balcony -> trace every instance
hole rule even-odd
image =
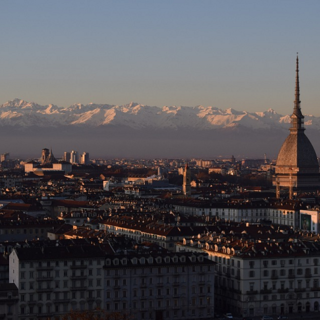
[[[320,287],[316,286],[317,287],[313,286],[315,287],[311,287],[311,291],[319,291],[320,289]]]
[[[288,277],[288,279],[294,279],[295,277],[295,275],[293,274],[289,274]]]
[[[35,269],[38,271],[49,271],[53,270],[53,267],[49,266],[40,266]]]
[[[260,290],[260,293],[263,294],[271,294],[272,292],[272,290],[270,289],[264,289]]]
[[[258,294],[258,291],[251,290],[246,292],[248,295],[254,295]]]
[[[85,269],[88,267],[85,265],[71,265],[70,268],[73,269]]]
[[[81,275],[77,276],[71,276],[70,279],[75,280],[83,280],[87,279],[87,276],[85,275]]]
[[[58,299],[53,299],[53,302],[56,303],[61,303],[68,304],[70,301],[70,299],[64,299],[56,298]]]
[[[38,282],[41,281],[52,281],[53,279],[53,277],[51,276],[39,276],[41,277],[36,277],[36,279]]]
[[[278,289],[278,293],[287,293],[289,290],[290,289]]]
[[[312,276],[312,274],[310,273],[306,273],[305,276],[305,278],[311,278]]]
[[[79,287],[73,286],[69,289],[72,291],[86,291],[87,290],[87,286],[81,286]]]
[[[271,275],[271,279],[278,279],[278,276],[276,274],[272,274],[274,275]]]
[[[46,292],[52,292],[52,288],[37,288],[36,291],[41,293]]]
[[[296,292],[305,292],[306,291],[305,288],[297,288],[293,290]]]

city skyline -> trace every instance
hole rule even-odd
[[[141,1],[133,3],[129,1],[115,2],[96,1],[94,6],[84,1],[55,1],[54,3],[11,1],[3,4],[0,16],[0,23],[4,31],[1,36],[2,48],[0,55],[3,62],[0,95],[2,103],[18,97],[27,101],[66,107],[74,103],[106,103],[121,105],[132,101],[151,106],[179,105],[192,107],[198,105],[218,107],[224,110],[230,108],[252,112],[273,109],[282,114],[289,114],[292,109],[294,81],[294,69],[292,65],[299,50],[301,72],[301,94],[302,106],[305,113],[320,116],[318,105],[319,93],[317,86],[319,76],[318,53],[320,48],[317,32],[319,24],[317,15],[320,5],[316,0],[303,3],[299,1],[264,2],[206,1],[199,3],[187,1],[152,3]]]

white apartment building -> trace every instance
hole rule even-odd
[[[314,311],[320,311],[320,246],[318,241],[302,241],[290,238],[277,242],[271,239],[265,242],[259,241],[238,240],[232,239],[232,235],[224,240],[220,235],[214,237],[201,237],[191,240],[185,239],[183,243],[177,245],[177,252],[207,252],[210,259],[216,262],[215,295],[215,305],[223,312],[233,312],[234,314],[252,317],[267,314],[275,315]]]
[[[41,319],[61,319],[61,317],[72,309],[81,310],[93,309],[102,306],[103,296],[103,268],[105,253],[97,246],[59,246],[15,248],[9,256],[9,282],[15,284],[19,290],[19,296],[18,319],[22,320]]]
[[[221,219],[229,220],[237,222],[245,221],[252,222],[257,222],[261,220],[270,220],[272,223],[290,226],[294,228],[300,228],[300,220],[299,209],[294,207],[293,205],[287,205],[269,206],[258,201],[257,204],[246,203],[232,204],[229,205],[225,203],[224,204],[208,206],[188,204],[174,204],[173,206],[175,211],[189,215],[208,216],[215,216]]]

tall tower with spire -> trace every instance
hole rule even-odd
[[[283,144],[279,152],[276,164],[274,180],[273,182],[276,187],[276,192],[278,199],[280,196],[280,191],[281,187],[289,189],[289,198],[293,198],[293,191],[295,190],[312,189],[320,186],[320,182],[319,167],[315,151],[311,143],[305,134],[304,121],[304,117],[301,110],[299,75],[299,60],[297,55],[296,62],[295,100],[293,112],[291,116],[291,122],[290,133]]]

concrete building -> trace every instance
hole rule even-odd
[[[81,155],[81,159],[80,163],[85,165],[89,165],[90,163],[89,153],[85,152],[84,151]]]
[[[64,152],[63,160],[67,162],[70,162],[71,161],[71,157],[70,152]]]
[[[70,154],[70,162],[73,164],[78,164],[79,162],[79,155],[77,151],[72,150]]]

